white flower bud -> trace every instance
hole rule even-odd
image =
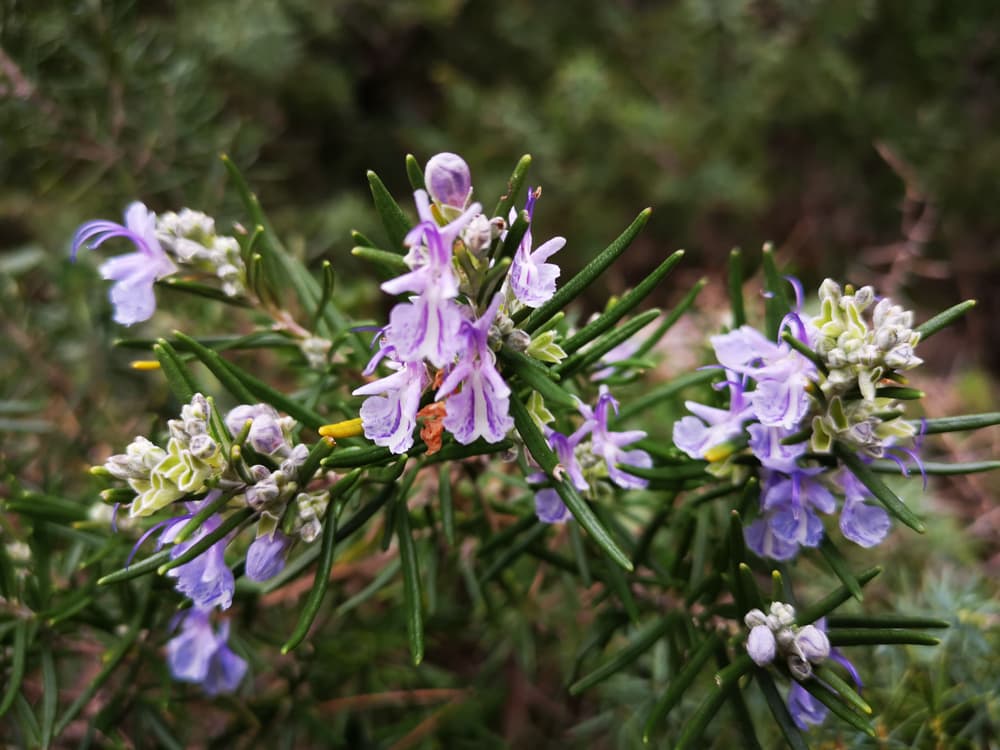
[[[752,628],[767,624],[767,616],[759,609],[754,608],[747,613],[744,618],[744,622],[747,627]]]
[[[765,666],[773,661],[776,651],[776,643],[774,635],[766,625],[760,624],[752,627],[747,639],[746,648],[748,654],[758,666]]]
[[[795,612],[794,607],[786,603],[780,602],[773,602],[770,607],[770,614],[774,615],[782,626],[790,626],[794,623],[795,617]]]
[[[795,637],[795,643],[799,652],[807,661],[817,664],[825,660],[829,655],[831,646],[827,635],[821,630],[813,625],[806,625],[799,629]]]

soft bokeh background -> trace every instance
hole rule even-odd
[[[610,278],[588,300],[591,308],[643,277],[666,254],[682,246],[690,255],[655,300],[669,306],[703,275],[711,282],[700,299],[703,321],[716,326],[725,311],[722,263],[733,246],[743,246],[754,265],[763,241],[774,241],[781,262],[812,286],[824,276],[871,284],[927,315],[967,297],[981,301],[974,314],[921,351],[929,366],[921,377],[931,416],[995,409],[1000,353],[994,328],[1000,309],[1000,5],[989,0],[758,0],[524,2],[247,0],[0,0],[0,429],[4,472],[71,498],[94,495],[84,468],[144,429],[143,413],[168,403],[163,387],[127,369],[128,356],[109,351],[117,329],[91,257],[72,267],[65,257],[74,227],[92,217],[114,218],[136,197],[158,211],[190,205],[231,221],[241,218],[217,156],[226,151],[243,168],[290,247],[313,263],[330,258],[358,315],[381,315],[376,289],[350,254],[350,228],[377,234],[364,172],[373,168],[399,197],[409,191],[401,157],[453,149],[467,157],[481,196],[496,196],[521,153],[534,155],[531,182],[545,186],[536,233],[569,238],[560,262],[578,268],[647,205],[655,207],[650,225]],[[979,476],[934,485],[933,497],[911,487],[911,502],[940,516],[928,545],[901,531],[879,555],[889,569],[885,602],[967,614],[972,625],[933,655],[885,650],[896,666],[874,678],[898,717],[938,709],[920,704],[939,669],[956,671],[947,686],[953,710],[937,728],[960,747],[959,727],[997,715],[997,614],[990,604],[1000,566],[1000,489],[995,478]],[[535,661],[493,659],[480,651],[506,631],[497,621],[468,636],[468,652],[449,666],[465,680],[494,680],[494,694],[451,726],[481,722],[485,735],[516,744],[542,735],[612,743],[640,685],[615,684],[584,702],[571,701]],[[158,334],[181,325],[200,334],[224,324],[222,312],[161,294],[161,311],[144,332]],[[998,455],[995,430],[935,444],[956,460]],[[701,343],[681,328],[670,341],[679,353]],[[544,642],[551,646],[566,625],[549,613]],[[565,735],[575,724],[598,719],[588,734]]]

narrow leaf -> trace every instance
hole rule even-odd
[[[412,227],[412,223],[394,199],[376,173],[368,170],[367,176],[375,208],[389,239],[391,248],[400,252],[404,251],[404,239]]]
[[[413,191],[425,189],[424,174],[419,162],[413,154],[407,154],[405,158],[405,164],[407,176]]]
[[[160,566],[156,571],[161,575],[181,565],[188,563],[206,551],[212,546],[242,524],[250,520],[256,512],[251,508],[247,507],[233,513],[220,524],[218,528],[196,541],[187,549],[176,557],[169,560]]]
[[[531,333],[574,300],[604,272],[628,247],[648,221],[652,209],[647,208],[641,212],[628,228],[605,249],[577,274],[557,291],[555,295],[546,303],[532,312],[524,319],[526,308],[513,317],[515,324],[523,322],[519,327]]]
[[[356,246],[351,251],[352,255],[375,265],[381,269],[386,278],[396,277],[410,270],[401,254],[364,246]]]
[[[202,344],[196,340],[179,331],[174,331],[175,338],[194,354],[216,377],[223,386],[240,404],[253,404],[257,400],[254,396],[232,372],[236,367],[224,360],[218,353]]]
[[[660,722],[668,715],[696,678],[706,663],[710,659],[719,643],[719,636],[713,633],[703,640],[674,679],[670,683],[667,689],[652,709],[645,725],[643,733],[643,741],[648,743]]]
[[[577,695],[599,683],[633,663],[653,646],[676,622],[676,617],[669,615],[646,624],[633,635],[628,644],[592,672],[576,681],[570,686],[569,691],[572,695]]]
[[[777,269],[772,246],[769,242],[763,247],[762,258],[767,295],[765,299],[765,320],[767,337],[773,341],[778,338],[781,321],[790,310],[790,305],[785,290],[786,282]]]
[[[409,511],[405,502],[405,498],[401,498],[396,518],[400,562],[403,573],[404,591],[404,603],[407,614],[407,628],[413,665],[418,665],[422,662],[424,653],[424,641],[420,576],[419,566],[410,525]]]
[[[857,580],[851,572],[846,559],[827,534],[824,535],[819,547],[819,551],[836,576],[844,585],[855,599],[860,602],[863,598],[861,587]]]
[[[936,333],[953,323],[977,304],[975,300],[968,300],[951,307],[918,326],[915,331],[920,334],[920,339],[925,340]]]
[[[642,358],[651,350],[694,303],[699,294],[709,281],[705,278],[701,278],[694,284],[681,300],[665,317],[655,330],[639,347],[632,357]]]
[[[13,649],[10,670],[7,677],[7,682],[3,697],[0,701],[0,716],[4,715],[11,707],[19,691],[24,674],[28,647],[28,622],[24,620],[19,620],[14,627],[13,640]]]
[[[699,741],[709,722],[713,719],[731,691],[738,689],[738,678],[753,667],[753,664],[745,654],[716,675],[716,684],[714,689],[684,725],[680,738],[675,746],[675,750],[686,750]]]
[[[684,255],[684,250],[678,250],[661,263],[657,268],[633,289],[622,297],[615,305],[563,343],[563,348],[567,353],[572,354],[588,343],[612,328],[623,318],[642,302],[680,261]]]
[[[919,467],[922,472],[929,475],[960,475],[986,472],[1000,469],[1000,460],[989,461],[948,463],[934,462],[921,462]],[[871,470],[876,473],[900,474],[900,466],[890,461],[875,461],[868,465]]]
[[[160,565],[170,560],[171,549],[164,549],[140,561],[102,577],[98,581],[98,585],[108,585],[123,582],[156,571]]]
[[[1000,424],[1000,412],[986,413],[911,421],[912,425],[922,434],[936,434],[979,429]]]
[[[847,703],[862,714],[871,715],[873,711],[870,705],[827,664],[814,666],[814,674],[821,680],[825,682]]]
[[[919,533],[924,533],[926,528],[922,521],[895,494],[850,448],[834,441],[834,453],[854,475],[890,513],[900,521]]]
[[[598,362],[602,357],[613,349],[631,338],[660,315],[660,310],[654,308],[638,315],[626,323],[602,336],[584,351],[579,352],[565,360],[553,369],[562,377],[567,377],[575,374]]]
[[[950,628],[950,622],[937,618],[888,614],[852,615],[838,615],[832,614],[827,617],[827,627],[835,628]]]
[[[730,254],[728,269],[728,287],[733,320],[732,329],[740,328],[746,321],[745,307],[742,288],[743,280],[742,257],[740,249],[733,249]]]
[[[454,510],[449,466],[444,465],[439,468],[439,495],[441,519],[444,536],[449,546],[454,548],[456,544]]]
[[[42,653],[42,700],[41,723],[42,746],[47,749],[52,741],[58,701],[58,684],[54,660],[51,650],[45,649]]]
[[[827,707],[830,711],[857,730],[862,732],[871,737],[875,737],[876,733],[869,720],[854,710],[844,702],[827,686],[815,679],[807,679],[798,683],[821,703]]]
[[[492,215],[496,217],[502,217],[506,222],[510,209],[514,206],[518,195],[525,181],[532,159],[530,155],[526,154],[521,157],[508,180],[506,192],[499,200]]]
[[[179,402],[183,404],[189,403],[196,392],[196,388],[187,371],[185,366],[171,345],[165,339],[161,339],[153,346],[153,351],[161,365],[161,369],[165,376],[172,393]]]
[[[800,626],[814,623],[834,610],[851,597],[850,591],[846,586],[842,586],[818,602],[808,607],[799,610],[795,623]],[[859,585],[864,586],[882,572],[882,568],[876,566],[856,576]]]
[[[759,668],[754,671],[754,675],[763,694],[770,710],[786,741],[792,750],[809,750],[808,745],[801,732],[795,724],[782,697],[778,691],[773,679],[766,669]]]
[[[529,452],[542,469],[552,480],[557,493],[580,524],[592,537],[597,545],[616,562],[627,570],[632,570],[632,565],[625,554],[602,525],[584,500],[570,483],[564,479],[556,479],[560,472],[558,458],[548,445],[526,408],[519,398],[512,396],[510,400],[510,406],[515,425]]]
[[[832,646],[874,645],[889,644],[903,644],[929,646],[935,646],[940,643],[940,639],[925,633],[906,629],[884,628],[831,628],[827,633]]]

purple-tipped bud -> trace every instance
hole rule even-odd
[[[752,628],[748,637],[746,645],[747,653],[758,666],[765,666],[773,661],[776,651],[776,643],[774,635],[766,625],[757,625]]]
[[[270,536],[260,536],[249,547],[246,560],[246,575],[251,581],[261,582],[271,579],[283,570],[286,560],[286,555],[292,543],[292,538],[277,530]]]
[[[813,663],[820,663],[828,657],[830,652],[830,643],[826,634],[818,628],[812,625],[806,625],[799,629],[795,639],[797,648],[804,658]]]
[[[472,189],[470,169],[465,161],[457,154],[446,152],[442,152],[432,157],[427,163],[424,176],[426,188],[435,202],[457,208],[464,208],[468,200]]]

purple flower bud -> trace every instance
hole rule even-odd
[[[457,154],[446,152],[442,152],[432,157],[426,165],[424,178],[426,187],[433,200],[440,204],[452,206],[459,209],[464,208],[472,190],[470,169],[465,161]]]
[[[271,579],[279,573],[285,567],[286,555],[292,543],[292,538],[285,535],[280,530],[276,530],[271,536],[264,535],[255,539],[248,549],[246,560],[246,575],[251,581],[261,582]]]
[[[795,638],[795,644],[804,658],[813,663],[820,663],[828,657],[830,652],[830,643],[826,634],[818,628],[812,625],[807,625],[800,628]]]
[[[774,635],[766,625],[756,625],[751,630],[747,640],[746,647],[747,653],[758,666],[765,666],[773,661],[776,651],[776,643]]]

